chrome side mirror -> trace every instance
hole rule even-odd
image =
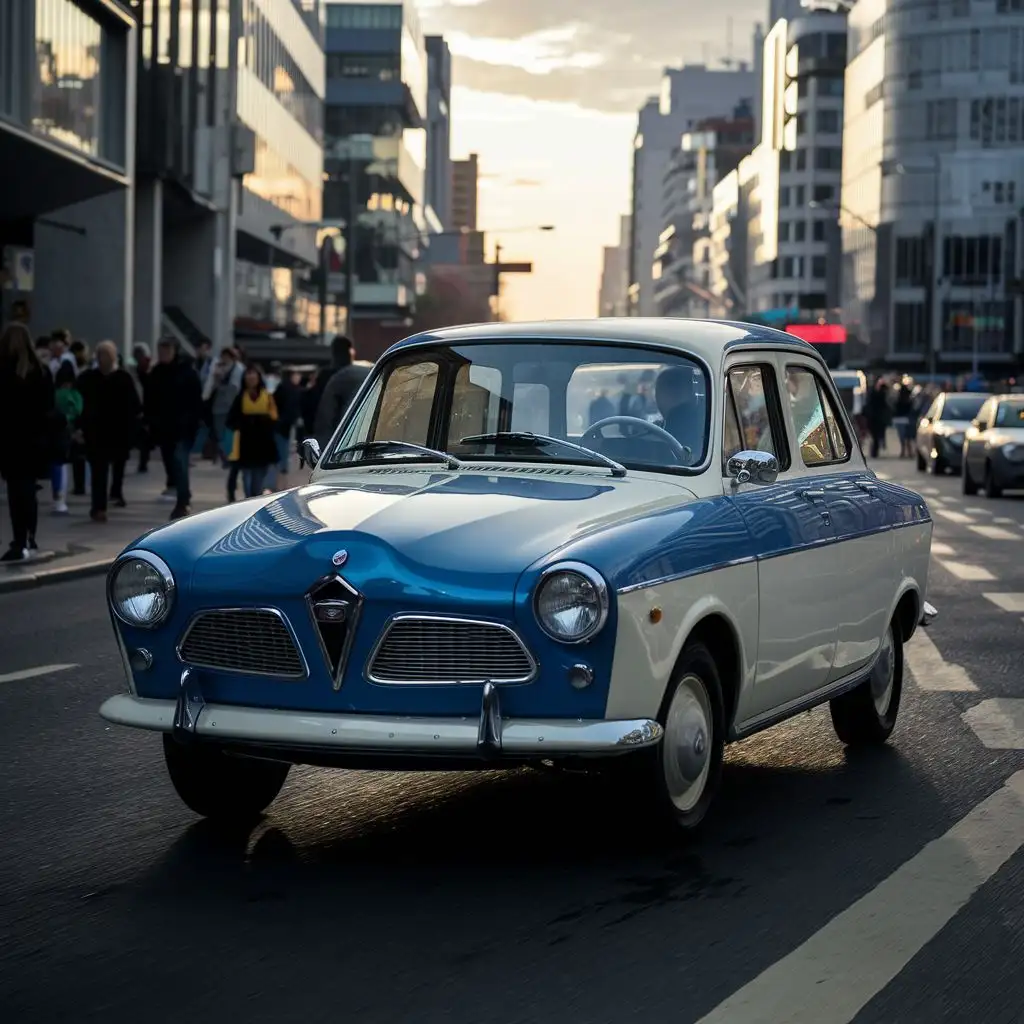
[[[321,449],[318,441],[314,438],[306,438],[300,442],[298,453],[300,458],[300,469],[307,466],[311,469],[315,468],[321,456]]]
[[[733,486],[738,486],[749,482],[763,485],[774,484],[780,471],[780,466],[776,456],[768,452],[748,450],[739,452],[728,460],[726,471],[728,477],[732,478]]]

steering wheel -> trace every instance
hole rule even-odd
[[[596,441],[603,437],[602,431],[606,427],[616,425],[640,427],[642,433],[652,433],[668,444],[679,463],[683,465],[688,464],[692,451],[690,447],[682,445],[675,437],[663,428],[645,419],[626,415],[613,415],[599,420],[589,426],[581,436],[580,440],[583,445],[588,441]]]

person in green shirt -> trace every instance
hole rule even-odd
[[[52,483],[54,500],[53,513],[63,515],[68,513],[66,498],[68,470],[67,464],[70,459],[71,446],[75,441],[75,436],[78,431],[78,423],[83,411],[83,397],[76,387],[76,377],[74,367],[69,363],[62,363],[58,370],[56,378],[55,405],[67,424],[67,445],[64,459],[53,466]]]

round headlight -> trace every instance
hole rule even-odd
[[[147,552],[140,552],[121,561],[115,568],[111,577],[109,591],[111,605],[116,615],[129,625],[146,628],[155,627],[166,619],[171,609],[175,584],[170,570],[163,561]]]
[[[590,567],[577,563],[566,563],[549,568],[543,575],[537,588],[535,602],[535,612],[541,628],[554,639],[566,643],[579,643],[594,637],[607,621],[609,602],[607,585],[601,576]]]

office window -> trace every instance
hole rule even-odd
[[[842,167],[842,150],[838,147],[824,147],[820,146],[815,148],[815,167],[819,170],[840,171]]]
[[[806,134],[808,126],[807,121],[807,115],[804,111],[796,115],[796,131],[798,135],[802,135]]]
[[[357,78],[381,81],[392,81],[400,79],[401,68],[399,53],[391,53],[375,54],[371,53],[363,54],[331,53],[327,55],[327,78]]]
[[[820,97],[842,97],[844,94],[844,79],[841,77],[827,77],[819,76],[817,79],[817,95]]]
[[[826,240],[827,234],[825,221],[820,219],[813,222],[813,231],[812,240],[818,242],[822,242]]]
[[[815,185],[813,192],[813,198],[815,202],[826,203],[834,201],[835,197],[835,187],[831,185]]]
[[[929,100],[926,104],[926,112],[925,137],[932,140],[955,139],[957,135],[957,98],[947,98],[936,100]],[[1003,110],[1005,121],[1005,104]],[[1005,137],[1005,123],[1004,125],[1004,139]]]
[[[812,257],[811,268],[811,277],[815,279],[825,279],[827,271],[826,257],[822,255],[817,255]]]
[[[836,134],[841,131],[840,114],[838,110],[818,110],[815,115],[817,132],[827,134]]]
[[[778,241],[781,243],[791,241],[791,222],[785,221],[781,221],[778,225]]]
[[[779,204],[780,208],[787,208],[791,205],[792,201],[791,189],[787,185],[779,189]]]
[[[794,227],[793,240],[797,242],[803,242],[806,238],[806,221],[802,220],[794,222]]]
[[[973,284],[988,284],[1001,279],[1003,238],[999,236],[952,236],[943,239],[943,273],[952,283]]]
[[[800,171],[806,170],[807,162],[807,149],[799,149],[795,151],[795,170]]]
[[[327,28],[392,30],[393,31],[402,29],[402,4],[328,4],[327,9]]]
[[[917,352],[924,351],[926,347],[926,311],[923,303],[896,303],[894,307],[893,339],[892,346],[895,352]]]
[[[798,207],[803,207],[806,200],[806,188],[802,185],[798,185],[793,187],[793,195],[794,205]]]

